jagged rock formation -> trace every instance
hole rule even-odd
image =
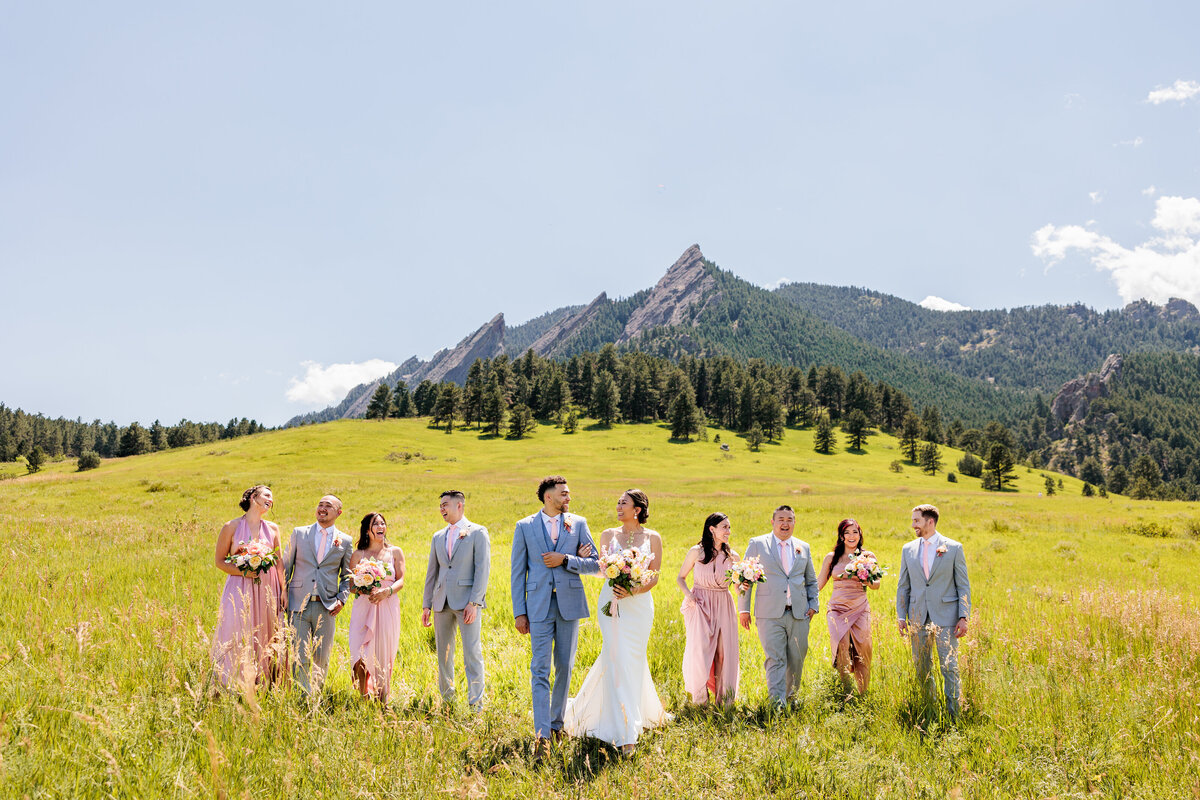
[[[1111,354],[1106,359],[1099,373],[1091,373],[1068,382],[1062,387],[1052,402],[1051,410],[1059,422],[1065,425],[1082,421],[1086,416],[1091,402],[1097,398],[1108,396],[1112,382],[1120,377],[1123,360],[1120,354]]]
[[[531,346],[537,355],[545,357],[554,357],[560,354],[563,348],[572,336],[583,328],[597,316],[602,307],[606,306],[609,302],[606,292],[603,292],[590,303],[576,314],[562,320],[553,326],[538,338]]]
[[[683,253],[651,291],[650,296],[631,314],[617,343],[628,342],[646,330],[662,326],[675,327],[690,323],[694,317],[692,307],[706,299],[716,287],[716,281],[705,268],[703,255],[698,245],[694,244]]]
[[[504,352],[504,339],[505,325],[504,316],[501,312],[484,325],[458,343],[453,349],[444,349],[435,354],[430,360],[404,378],[411,386],[424,380],[429,380],[437,384],[447,380],[462,384],[465,380],[470,366],[476,358],[485,359],[497,357]]]

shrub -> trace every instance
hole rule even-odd
[[[957,483],[957,478],[955,472],[947,472],[947,481],[951,483]]]
[[[893,460],[889,465],[889,470],[896,473],[900,473],[903,471],[903,467],[902,463],[898,460]]]
[[[983,469],[984,465],[982,461],[971,453],[966,453],[957,463],[958,470],[964,475],[977,478],[982,476]]]
[[[1164,524],[1155,522],[1145,522],[1139,521],[1125,526],[1125,532],[1131,534],[1151,538],[1165,538],[1172,535],[1172,531],[1170,527]]]
[[[98,468],[101,462],[100,456],[95,451],[87,450],[82,453],[78,460],[77,467],[78,471],[83,471]]]
[[[1092,484],[1084,482],[1082,489],[1082,496],[1091,497],[1095,495],[1095,491]]]

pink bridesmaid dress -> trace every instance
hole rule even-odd
[[[352,666],[361,661],[367,671],[367,693],[385,699],[389,696],[392,673],[400,637],[400,608],[398,595],[394,594],[377,603],[371,603],[367,596],[355,595],[349,623],[349,645]],[[390,548],[386,556],[380,559],[392,567],[393,575],[383,580],[382,588],[390,588],[395,582],[395,564]]]
[[[682,610],[686,628],[686,641],[683,659],[683,675],[685,687],[695,703],[706,703],[709,693],[727,705],[735,700],[739,679],[739,656],[737,615],[725,573],[732,562],[724,553],[719,552],[708,565],[697,561],[693,569],[693,601],[685,600]]]
[[[851,673],[856,679],[861,691],[865,691],[869,682],[872,654],[870,609],[866,591],[858,580],[836,578],[832,580],[832,592],[826,615],[830,635],[833,666],[837,668],[839,648],[847,655]]]
[[[265,678],[272,679],[281,670],[285,648],[281,607],[282,585],[278,566],[260,575],[258,584],[253,577],[228,576],[222,594],[212,653],[217,680],[224,686],[243,685],[251,686]],[[261,522],[258,531],[251,534],[246,518],[242,517],[239,521],[231,542],[231,552],[240,544],[246,544],[256,539],[273,546],[274,541],[267,523]]]

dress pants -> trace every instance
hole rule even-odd
[[[562,730],[564,713],[576,650],[579,620],[567,620],[560,614],[556,596],[552,593],[547,617],[543,620],[529,623],[532,653],[531,660],[531,688],[535,735],[542,738],[549,738],[554,730]],[[549,675],[552,661],[555,674],[552,694],[550,688]]]
[[[912,653],[919,683],[926,701],[932,704],[935,700],[936,687],[931,668],[932,654],[936,646],[941,673],[943,678],[946,708],[951,718],[957,718],[959,711],[959,699],[961,690],[957,656],[958,640],[954,633],[954,627],[940,628],[931,624],[918,628],[911,636]]]
[[[790,607],[786,607],[782,616],[776,619],[756,617],[758,633],[765,655],[765,667],[769,696],[774,703],[782,706],[790,700],[801,683],[803,663],[807,653],[810,621],[807,617],[795,619]]]
[[[467,678],[468,700],[471,707],[477,710],[481,707],[484,699],[485,674],[481,643],[482,608],[478,609],[475,620],[469,625],[463,621],[464,610],[447,609],[433,612],[435,638],[438,661],[438,688],[446,704],[452,704],[455,697],[455,680],[454,661],[456,632],[461,636],[464,653],[464,668]]]
[[[294,640],[298,656],[295,663],[294,676],[302,691],[308,695],[321,689],[328,669],[336,627],[336,619],[323,604],[310,596],[303,604],[303,609],[289,612],[289,624],[294,632]]]

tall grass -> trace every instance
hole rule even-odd
[[[948,797],[1167,797],[1200,795],[1200,620],[1193,583],[1197,506],[1079,497],[1080,484],[1067,477],[1061,494],[1040,498],[1041,473],[1019,470],[1018,493],[982,493],[976,480],[887,468],[900,455],[895,439],[873,436],[863,454],[817,455],[807,432],[790,431],[782,442],[752,453],[727,431],[728,454],[712,443],[675,444],[655,425],[565,435],[546,427],[524,442],[481,439],[471,431],[437,432],[407,421],[333,423],[105,463],[97,470],[77,474],[65,463],[0,484],[0,530],[6,532],[0,578],[8,600],[0,609],[0,795],[19,797],[400,797],[416,792],[461,797]],[[651,671],[676,722],[645,737],[631,760],[594,741],[571,741],[540,762],[532,756],[527,640],[513,631],[506,569],[513,522],[536,509],[535,482],[552,471],[570,478],[574,512],[587,516],[594,532],[610,524],[619,492],[638,485],[652,496],[650,525],[664,534],[666,575],[655,593],[657,612],[650,648]],[[277,501],[272,517],[285,531],[310,522],[319,495],[337,492],[348,507],[339,527],[352,531],[367,510],[383,510],[409,564],[401,601],[405,622],[391,701],[385,709],[359,698],[350,683],[346,614],[341,614],[330,675],[320,703],[309,706],[291,686],[238,694],[214,691],[208,655],[224,575],[211,566],[216,533],[247,485],[270,482]],[[797,533],[818,555],[831,549],[838,519],[854,515],[892,573],[872,600],[875,658],[870,693],[847,703],[832,668],[823,614],[814,620],[799,709],[779,714],[768,709],[758,636],[741,633],[741,690],[736,708],[726,711],[689,707],[680,676],[684,634],[673,573],[711,510],[731,514],[736,549],[769,527],[770,512],[782,501],[797,508]],[[906,643],[894,629],[894,575],[912,504],[938,503],[944,533],[965,542],[974,593],[970,634],[960,649],[966,703],[957,727],[921,704]],[[438,701],[432,631],[419,626],[421,583],[441,490],[466,490],[469,517],[492,531],[493,567],[483,631],[489,706],[479,717]],[[574,688],[600,650],[599,628],[590,620],[582,625]],[[1151,522],[1172,535],[1152,539],[1129,532]]]

